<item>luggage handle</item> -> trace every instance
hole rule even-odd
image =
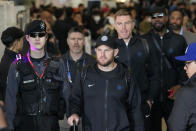
[[[73,126],[71,126],[70,131],[78,131],[78,126],[77,128],[76,122],[77,121],[73,120]]]

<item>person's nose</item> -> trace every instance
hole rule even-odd
[[[187,65],[185,65],[184,68],[185,72],[187,69]]]
[[[40,38],[37,34],[35,38],[37,39],[35,40],[40,40]]]
[[[122,29],[125,30],[126,28],[126,24],[124,22],[122,25]]]
[[[74,43],[78,44],[76,43],[78,43],[78,39],[74,39]]]

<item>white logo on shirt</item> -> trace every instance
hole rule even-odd
[[[88,88],[90,88],[96,84],[90,84],[89,83]]]

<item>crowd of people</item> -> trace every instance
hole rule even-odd
[[[58,121],[63,119],[66,114],[68,124],[71,126],[79,124],[80,118],[82,119],[82,130],[87,131],[162,131],[162,117],[165,120],[168,131],[193,131],[196,129],[195,112],[195,97],[196,47],[196,3],[182,2],[177,0],[165,1],[144,1],[139,4],[130,2],[130,5],[118,4],[116,8],[110,8],[107,4],[102,8],[95,6],[88,10],[81,4],[75,9],[70,7],[58,8],[51,5],[46,6],[42,6],[38,9],[33,5],[31,9],[31,22],[27,24],[26,29],[23,31],[15,27],[9,27],[2,32],[1,38],[2,42],[5,46],[5,50],[0,63],[0,114],[2,106],[5,109],[5,114],[6,118],[0,118],[0,128],[7,130],[24,131],[59,131],[59,125]]]

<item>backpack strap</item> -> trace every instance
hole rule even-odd
[[[142,44],[144,48],[146,55],[149,56],[150,52],[149,46],[147,40],[144,38],[140,38],[142,42]]]
[[[81,72],[81,76],[82,84],[84,84],[86,78],[87,72],[89,68],[89,65],[85,65],[82,69]]]
[[[133,73],[132,74],[131,70],[127,70],[126,69],[124,78],[126,83],[127,88],[126,86],[127,92],[127,100],[128,98],[132,101],[134,96],[134,92],[135,88],[134,89],[135,85],[135,81]],[[132,92],[129,91],[132,90]]]
[[[154,36],[152,35],[153,42],[155,46],[160,53],[160,54],[163,58],[163,59],[165,62],[168,68],[171,69],[173,68],[171,63],[168,59],[165,53],[161,48],[158,42]]]

